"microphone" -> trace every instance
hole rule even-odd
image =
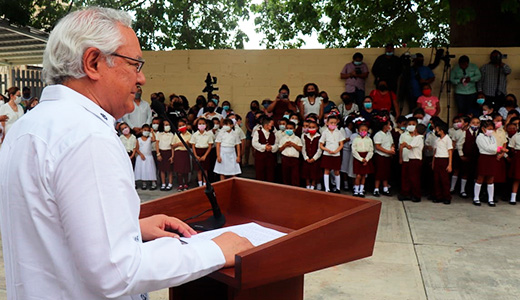
[[[180,133],[177,128],[176,123],[173,123],[169,116],[167,115],[163,104],[159,107],[154,107],[156,112],[166,120],[169,122],[173,130],[183,145],[187,150],[191,159],[195,161],[198,167],[201,171],[203,177],[206,183],[206,187],[204,192],[210,203],[212,208],[213,216],[211,216],[207,219],[202,221],[189,223],[187,224],[194,229],[200,231],[207,231],[223,227],[226,221],[225,217],[222,213],[218,204],[215,192],[213,187],[207,176],[207,171],[203,169],[199,161],[196,159],[191,147],[185,141]]]

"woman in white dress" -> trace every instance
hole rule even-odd
[[[317,85],[313,83],[307,83],[304,87],[303,91],[305,97],[303,97],[299,103],[299,109],[302,119],[305,119],[307,115],[313,113],[317,115],[321,121],[323,114],[323,98],[319,96],[319,89]]]
[[[12,125],[20,118],[24,115],[24,109],[20,104],[22,99],[20,89],[17,87],[12,87],[7,90],[9,99],[9,101],[0,107],[0,116],[7,116],[3,119],[7,118],[5,121],[1,121],[1,124],[4,129],[4,137],[9,130]]]
[[[135,181],[142,180],[142,188],[143,190],[147,189],[146,181],[151,181],[150,190],[154,190],[157,188],[156,181],[156,168],[152,153],[152,142],[155,142],[155,138],[151,133],[150,127],[148,124],[144,124],[142,127],[143,132],[141,137],[137,139],[136,147],[135,150],[137,158],[136,157],[135,172]]]

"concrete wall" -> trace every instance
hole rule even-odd
[[[149,100],[149,95],[153,92],[162,91],[167,96],[172,93],[185,95],[190,101],[190,105],[194,104],[196,96],[201,94],[205,85],[204,81],[208,71],[213,76],[218,77],[219,94],[222,100],[229,100],[234,110],[244,116],[249,110],[249,102],[255,99],[260,100],[267,98],[274,99],[281,84],[286,83],[291,90],[291,99],[301,92],[305,83],[314,82],[323,90],[327,91],[332,100],[339,104],[339,96],[344,90],[344,81],[340,79],[340,72],[345,64],[351,61],[352,55],[356,52],[363,52],[364,60],[371,68],[377,56],[383,53],[383,49],[374,48],[370,49],[327,49],[305,50],[296,49],[284,50],[189,50],[167,51],[148,51],[144,53],[146,63],[143,69],[148,83],[143,87],[145,100]],[[508,92],[520,95],[520,48],[498,48],[509,57],[503,61],[512,67],[512,74],[508,76]],[[471,61],[479,66],[488,62],[492,48],[451,48],[450,53],[458,56],[451,61],[454,67],[457,63],[458,57],[465,54],[469,56]],[[436,79],[433,85],[433,95],[438,95],[443,68],[443,62],[434,71]],[[425,56],[425,64],[429,63],[432,53],[431,49],[410,49],[411,54],[419,52]],[[441,117],[446,118],[447,100],[443,91]],[[373,88],[373,79],[371,75],[366,82],[367,95]],[[451,117],[456,111],[456,106],[452,99]],[[396,49],[396,54],[400,55],[406,51],[405,49]]]

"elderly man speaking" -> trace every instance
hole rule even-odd
[[[145,84],[142,55],[137,37],[131,27],[131,17],[126,13],[106,8],[91,8],[69,14],[60,21],[51,34],[44,55],[44,77],[49,86],[44,89],[40,104],[16,123],[6,137],[0,153],[0,209],[8,299],[147,299],[146,292],[180,284],[201,277],[222,267],[234,265],[234,254],[252,247],[248,240],[233,234],[225,234],[208,242],[182,245],[175,235],[164,229],[175,229],[187,237],[196,233],[178,219],[161,215],[139,220],[140,200],[134,188],[134,178],[131,164],[114,128],[114,121],[134,109],[133,101],[137,86]]]

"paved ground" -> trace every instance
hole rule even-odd
[[[455,197],[451,205],[436,204],[424,200],[420,203],[400,202],[394,197],[381,197],[382,211],[374,254],[372,257],[309,274],[305,278],[305,300],[383,299],[434,299],[445,300],[458,299],[485,300],[492,299],[511,300],[520,298],[520,256],[518,252],[520,245],[520,205],[512,206],[500,201],[495,209],[487,206],[477,207],[471,205],[470,201]],[[143,202],[177,192],[146,191],[138,190]],[[0,300],[6,299],[4,272],[0,273]],[[156,300],[167,299],[167,290],[150,293],[151,299]],[[253,174],[252,168],[246,168],[243,175],[250,178]]]

